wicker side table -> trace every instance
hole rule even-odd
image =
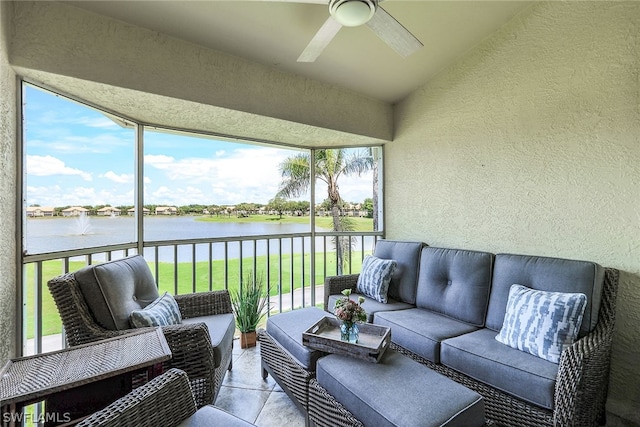
[[[171,358],[171,353],[163,334],[159,328],[142,330],[110,339],[49,353],[9,360],[0,372],[0,405],[2,409],[2,425],[19,425],[24,422],[23,407],[41,401],[45,401],[45,413],[42,417],[45,425],[55,425],[69,422],[73,423],[103,407],[131,391],[135,377],[145,373],[148,379],[161,373],[161,363]]]

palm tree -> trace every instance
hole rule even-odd
[[[315,178],[323,181],[327,186],[327,190],[333,221],[333,231],[345,231],[343,221],[341,221],[339,205],[341,200],[338,183],[339,178],[343,175],[347,176],[355,174],[360,175],[372,169],[373,165],[373,158],[370,153],[365,150],[355,152],[342,149],[321,149],[315,151]],[[307,153],[300,153],[284,160],[280,165],[281,174],[283,178],[278,195],[287,198],[298,197],[307,191],[311,182],[311,156]],[[338,274],[342,274],[344,258],[343,239],[338,238],[336,243]]]

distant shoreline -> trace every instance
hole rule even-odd
[[[302,224],[307,224],[311,221],[309,216],[290,216],[284,215],[280,217],[277,215],[250,215],[243,217],[239,217],[233,214],[229,216],[224,215],[190,214],[188,215],[145,215],[145,218],[161,218],[165,219],[193,217],[195,221],[203,222],[222,223],[261,223]],[[352,221],[354,227],[353,231],[373,231],[373,218],[351,217],[345,217]],[[333,229],[333,219],[329,216],[315,216],[316,227],[330,230]],[[64,220],[77,219],[79,216],[42,216],[38,217],[27,217],[27,220]],[[121,219],[126,218],[130,220],[135,217],[128,215],[110,216],[92,215],[87,217],[91,220],[114,219]]]

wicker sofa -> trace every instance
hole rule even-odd
[[[385,304],[367,298],[364,304],[371,322],[390,327],[392,336],[392,348],[478,392],[484,397],[487,417],[498,425],[521,426],[590,426],[604,424],[612,336],[615,317],[615,303],[619,271],[591,262],[532,256],[504,254],[431,247],[419,242],[380,240],[375,247],[374,256],[396,260],[397,264],[388,292],[389,301]],[[510,288],[515,283],[535,290],[586,294],[587,302],[578,338],[573,345],[562,352],[558,364],[498,342],[495,338],[503,325]],[[331,309],[343,289],[351,289],[355,296],[358,275],[328,277],[325,282],[325,308]]]
[[[149,268],[142,255],[128,257],[88,266],[78,271],[57,276],[47,283],[59,312],[64,327],[67,344],[74,346],[130,333],[129,315],[132,311],[144,308],[159,297],[157,286]],[[232,350],[235,327],[230,298],[228,291],[214,291],[174,296],[182,318],[181,323],[161,327],[173,357],[163,365],[163,369],[177,368],[187,373],[197,406],[202,407],[213,403],[220,389],[225,373],[232,368]]]

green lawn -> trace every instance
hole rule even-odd
[[[226,223],[249,222],[281,223],[310,224],[310,218],[306,216],[284,216],[281,218],[276,215],[250,215],[246,217],[238,217],[232,214],[231,216],[223,215],[218,216],[214,215],[208,216],[201,216],[196,219],[199,221]],[[354,231],[358,232],[365,231],[373,231],[373,218],[350,217],[349,220],[351,220],[354,226]],[[317,227],[325,229],[333,229],[333,221],[332,217],[315,217]]]
[[[173,263],[163,262],[159,263],[157,280],[160,292],[167,291],[172,294],[180,294],[205,291],[209,290],[209,261],[196,262],[195,280],[192,280],[192,266],[190,262],[178,263],[175,272]],[[311,286],[310,274],[310,255],[306,253],[303,260],[301,254],[294,254],[292,260],[291,255],[285,254],[282,257],[282,270],[280,268],[278,255],[271,255],[269,262],[270,268],[269,291],[272,296],[290,292],[292,287],[297,290],[302,287],[304,276],[304,287]],[[43,262],[42,317],[42,325],[43,335],[62,333],[61,322],[57,310],[46,285],[47,281],[63,272],[63,264],[61,260]],[[223,260],[214,260],[212,264],[212,290],[226,289],[235,290],[239,283],[240,259],[230,259],[228,263],[225,282],[225,266]],[[35,311],[34,298],[35,265],[30,263],[26,268],[25,284],[28,283],[26,308],[27,318],[27,338],[33,338],[34,334]],[[315,284],[319,285],[324,283],[325,271],[324,257],[320,253],[316,257]],[[256,276],[263,275],[266,284],[267,275],[266,270],[267,256],[257,256],[256,261],[257,268]],[[326,276],[336,275],[335,253],[327,253]],[[362,252],[352,252],[352,272],[360,272]],[[253,257],[242,259],[242,268],[245,279],[253,267]],[[76,271],[84,266],[84,262],[70,262],[69,271]],[[151,269],[155,273],[155,263],[149,263]]]

